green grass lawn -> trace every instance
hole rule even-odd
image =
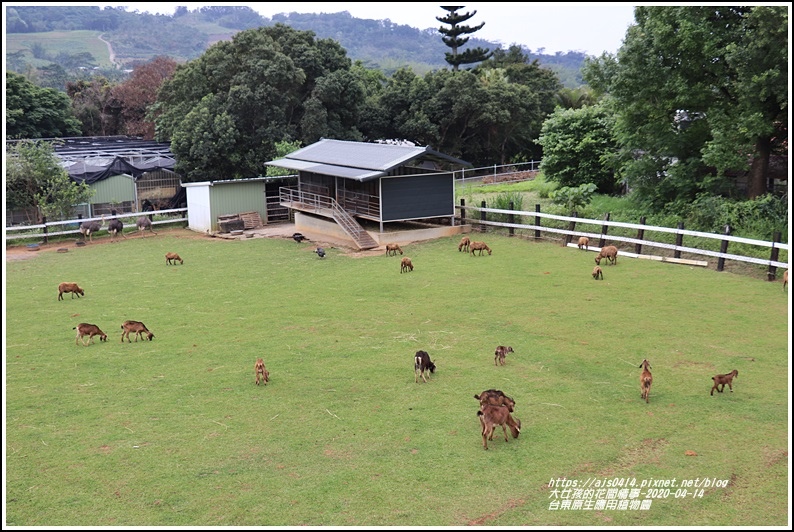
[[[457,251],[457,236],[402,246],[416,269],[401,275],[398,256],[353,256],[331,247],[323,260],[313,253],[313,245],[275,237],[227,241],[180,230],[160,231],[157,237],[72,247],[68,253],[41,252],[32,259],[6,262],[5,311],[6,525],[13,526],[588,526],[784,526],[789,523],[789,430],[788,297],[779,284],[702,268],[626,258],[604,269],[604,281],[591,279],[594,253],[499,235],[476,235],[493,249],[492,256],[473,257]],[[623,493],[622,500],[652,500],[649,509],[549,509],[556,495],[549,480],[561,478],[580,483],[623,479],[636,484],[676,479],[671,491]],[[493,387],[514,398],[522,435],[505,443],[500,427],[484,451],[474,396]],[[120,343],[122,321],[142,320],[155,336],[152,342]],[[438,368],[427,383],[414,383],[413,355],[419,349],[427,351]],[[109,341],[76,346],[73,328],[80,322],[97,323]],[[638,364],[648,358],[654,379],[649,405],[640,399]],[[709,395],[713,374],[739,369],[733,391]],[[57,301],[57,284],[77,281],[86,297]],[[682,496],[682,481],[707,478],[722,483]],[[267,386],[254,385],[254,361],[262,356],[272,378]],[[499,344],[513,346],[504,366],[494,366],[494,349]],[[166,266],[164,255],[178,251],[185,264]]]

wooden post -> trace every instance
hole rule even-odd
[[[676,233],[675,245],[678,247],[682,246],[683,242],[683,233]],[[674,253],[674,258],[680,258],[681,254],[680,250],[676,249]],[[683,230],[684,226],[683,222],[678,222],[677,226],[679,230]]]
[[[573,236],[572,234],[568,234],[565,238],[564,243],[564,247],[571,243]],[[575,230],[576,222],[574,221],[570,221],[569,224],[568,229],[569,231],[573,231]],[[577,211],[573,211],[571,215],[572,217],[576,218],[578,217],[578,213]]]
[[[644,228],[638,229],[637,238],[639,240],[644,240]],[[641,254],[642,244],[638,242],[635,246],[635,254]],[[640,219],[640,224],[645,225],[646,223],[646,217],[642,216]]]
[[[480,220],[484,222],[485,220],[486,222],[486,215],[485,211],[480,211]],[[483,224],[481,224],[481,232],[486,232],[486,226],[483,222]],[[481,203],[481,208],[484,209],[486,208],[486,202],[484,199]]]
[[[599,247],[604,247],[606,244],[606,239],[604,238],[608,231],[608,225],[602,225],[601,232],[601,236],[599,242]],[[610,217],[610,213],[606,213],[605,217],[605,221],[609,221]]]
[[[466,223],[465,199],[461,197],[460,202],[462,209],[461,207],[460,213],[461,221],[461,225],[465,225]]]
[[[511,224],[515,223],[514,222],[514,215],[512,211],[514,210],[514,202],[510,200],[509,205],[510,213],[508,216],[508,222]],[[514,227],[510,226],[508,232],[509,230],[509,235],[510,237],[514,236]]]
[[[535,218],[535,225],[538,227],[542,226],[541,225],[541,217],[537,216]],[[538,228],[535,231],[535,238],[540,240],[541,236],[541,232]],[[536,204],[535,207],[535,212],[537,213],[541,212],[540,209],[540,204]]]
[[[43,237],[43,241],[45,244],[48,243],[48,233],[47,218],[46,216],[42,216],[42,222],[44,225],[43,232],[44,236]]]
[[[778,230],[773,233],[773,245],[771,250],[770,261],[778,261],[779,253],[779,249],[774,244],[780,243],[781,239],[781,234]],[[776,267],[770,263],[767,274],[769,282],[776,280]]]
[[[722,240],[720,248],[720,253],[727,253],[728,243],[730,243],[726,240]],[[724,263],[725,261],[724,257],[719,257],[717,267],[717,271],[723,271],[724,267]],[[731,226],[726,223],[724,234],[729,236],[731,232]]]

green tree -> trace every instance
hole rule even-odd
[[[636,24],[630,27],[616,60],[605,58],[585,66],[585,79],[598,90],[609,93],[614,100],[617,119],[616,133],[623,151],[624,171],[631,187],[652,205],[659,208],[672,201],[690,201],[702,193],[737,194],[732,174],[748,173],[749,181],[746,195],[752,199],[769,191],[768,172],[770,154],[786,152],[788,120],[788,6],[644,6],[635,8]]]
[[[82,135],[87,136],[97,136],[117,135],[122,133],[121,129],[120,104],[113,96],[114,85],[101,75],[88,80],[80,80],[67,83],[66,92],[72,101],[72,107],[76,116],[82,124]]]
[[[300,142],[296,141],[281,141],[275,143],[275,158],[280,159],[301,148]],[[289,169],[272,166],[266,166],[266,177],[274,177],[291,175],[293,171]]]
[[[49,138],[80,135],[80,122],[74,117],[71,107],[71,102],[65,93],[48,88],[40,88],[29,81],[23,76],[10,72],[6,72],[6,138],[19,139]]]
[[[467,21],[477,14],[477,10],[463,14],[457,12],[465,6],[439,6],[449,13],[444,16],[435,18],[440,22],[449,25],[449,27],[440,26],[439,31],[443,36],[442,41],[453,51],[445,53],[445,58],[448,64],[452,65],[453,70],[457,71],[460,65],[464,65],[481,62],[491,57],[492,53],[486,48],[469,48],[459,53],[459,48],[463,46],[469,41],[470,37],[462,37],[476,32],[484,26],[485,22],[473,27],[460,24]]]
[[[595,184],[601,194],[610,194],[615,192],[617,188],[614,157],[618,150],[618,145],[613,132],[614,120],[612,113],[604,105],[584,106],[579,109],[564,109],[560,107],[544,122],[538,142],[543,146],[544,154],[541,167],[547,180],[558,182],[562,187],[576,187],[589,183]]]
[[[245,177],[262,174],[264,162],[275,157],[275,142],[298,140],[305,145],[315,142],[323,135],[344,139],[360,139],[362,134],[357,130],[358,110],[365,100],[365,92],[360,77],[350,74],[351,62],[337,42],[328,39],[316,40],[312,31],[296,31],[283,23],[272,26],[240,31],[229,41],[218,42],[197,59],[176,68],[172,78],[164,82],[158,94],[158,102],[150,107],[148,116],[154,120],[157,139],[172,141],[172,150],[179,161],[180,171],[188,181]]]
[[[60,164],[60,159],[55,155],[52,143],[44,141],[35,141],[25,140],[8,144],[6,162],[6,208],[15,208],[38,207],[42,214],[52,220],[70,218],[73,214],[75,205],[89,201],[94,192],[86,183],[77,184],[69,178],[68,173]]]

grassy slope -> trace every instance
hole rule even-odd
[[[788,417],[787,300],[777,283],[683,266],[627,259],[605,269],[605,281],[592,281],[593,253],[485,234],[494,255],[474,258],[457,252],[457,238],[404,246],[416,266],[412,274],[399,274],[399,257],[348,257],[333,249],[321,260],[307,246],[276,238],[235,241],[190,238],[178,230],[110,245],[90,245],[66,254],[45,253],[32,260],[6,263],[7,524],[28,526],[87,525],[616,525],[785,525],[788,518]],[[728,479],[728,488],[706,488],[702,498],[656,499],[648,511],[549,511],[550,478],[588,478],[671,479]],[[504,442],[499,429],[488,451],[483,450],[473,395],[493,386],[514,397],[523,427],[520,439]],[[127,318],[141,320],[156,334],[153,342],[120,344],[120,323]],[[414,384],[411,358],[417,349],[427,350],[439,368],[427,384]],[[72,327],[82,321],[98,324],[109,336],[109,342],[76,347]],[[654,366],[650,405],[639,400],[639,362],[645,357]],[[710,397],[711,375],[739,369],[734,391]],[[85,298],[56,301],[59,281],[84,284]],[[253,363],[263,356],[273,379],[266,387],[254,386]],[[501,343],[515,348],[504,367],[493,366],[493,349]],[[164,254],[179,251],[185,265],[165,266]]]

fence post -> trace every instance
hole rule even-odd
[[[515,223],[514,222],[514,213],[512,212],[514,209],[514,202],[510,200],[509,205],[510,213],[508,216],[508,222],[511,224]],[[514,236],[514,227],[510,226],[508,231],[510,237]]]
[[[480,211],[480,220],[484,222],[486,219],[486,215],[485,211]],[[486,232],[486,226],[483,222],[483,224],[481,224],[481,232]],[[481,208],[484,209],[486,208],[486,202],[484,199],[481,203]]]
[[[461,220],[461,225],[465,225],[466,223],[465,199],[461,197],[460,202],[461,208],[460,212]]]
[[[538,227],[542,226],[541,225],[541,217],[536,215],[535,220],[535,225]],[[536,240],[541,238],[541,233],[540,229],[536,229],[535,232],[535,236]],[[535,211],[536,213],[540,213],[540,204],[536,204],[535,207]]]
[[[722,240],[720,248],[720,253],[727,253],[728,243],[730,243],[726,240]],[[719,257],[717,267],[717,271],[723,271],[724,267],[724,263],[725,261],[724,257]],[[731,231],[731,226],[726,223],[724,233],[726,235],[730,235]]]
[[[606,243],[606,241],[604,237],[607,233],[608,229],[608,225],[602,225],[601,232],[601,236],[599,242],[599,247],[604,247]],[[605,221],[609,221],[610,217],[610,213],[606,213],[605,217]]]
[[[781,239],[781,234],[778,230],[773,233],[773,245],[771,250],[770,261],[778,261],[779,253],[779,249],[774,244],[780,243]],[[776,277],[776,266],[770,264],[767,275],[768,277],[768,281],[775,281]]]
[[[573,236],[572,234],[567,234],[566,237],[564,241],[564,247],[568,247],[566,246],[571,243]],[[570,231],[574,231],[575,230],[576,222],[574,221],[570,221],[569,224],[568,230]],[[573,211],[571,215],[572,217],[576,218],[578,217],[578,213],[577,211]]]
[[[644,240],[644,228],[638,229],[637,238],[639,240]],[[638,242],[635,246],[635,254],[641,254],[642,244]],[[646,216],[642,216],[639,223],[645,226],[646,222]]]
[[[676,235],[675,244],[677,248],[681,247],[683,243],[683,233],[677,233]],[[681,251],[678,249],[676,249],[674,253],[674,258],[681,258]],[[684,226],[683,222],[678,222],[677,226],[679,230],[683,230]]]
[[[42,216],[42,224],[44,224],[43,233],[43,241],[45,244],[48,243],[48,233],[47,218],[46,216]]]

